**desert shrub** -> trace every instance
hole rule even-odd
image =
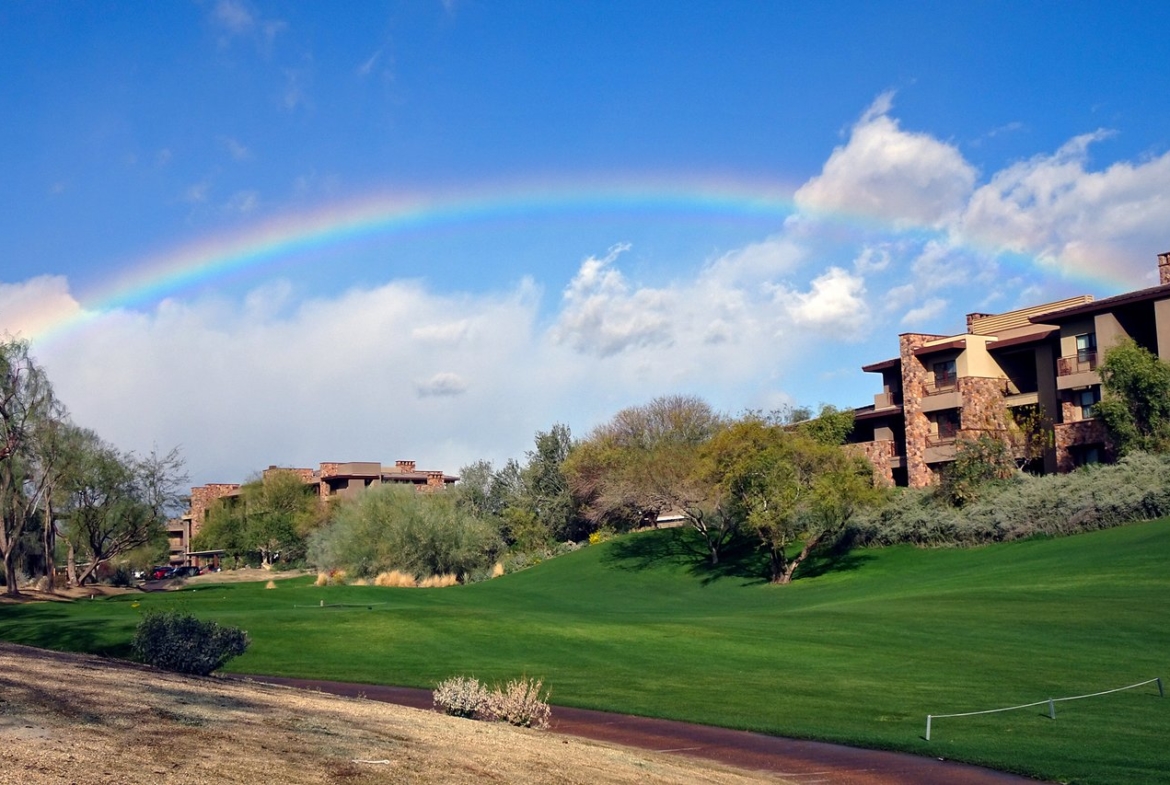
[[[124,588],[133,586],[135,583],[131,568],[125,565],[120,565],[107,577],[106,582],[111,586]]]
[[[933,489],[908,489],[897,494],[885,508],[861,514],[855,520],[851,534],[854,545],[890,545],[904,542],[923,546],[962,545],[1071,534],[1170,515],[1170,456],[1134,452],[1111,466],[1088,466],[1069,474],[1036,477],[1018,472],[1012,479],[987,485],[978,496],[959,510],[941,501]]]
[[[374,582],[376,586],[385,587],[399,587],[412,588],[417,585],[417,581],[413,575],[396,570],[379,573],[376,577]]]
[[[486,718],[489,705],[489,693],[485,686],[473,677],[456,676],[439,683],[433,692],[433,700],[435,708],[449,715],[467,718]]]
[[[202,621],[189,614],[172,611],[147,613],[137,625],[132,642],[133,650],[142,661],[152,666],[181,673],[206,676],[234,657],[244,653],[250,642],[246,633],[238,628],[221,625],[213,621]]]
[[[523,678],[508,682],[503,688],[497,687],[488,697],[487,714],[497,721],[503,721],[515,726],[538,728],[547,728],[552,709],[547,702],[548,692],[541,696],[542,680]]]

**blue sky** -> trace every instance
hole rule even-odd
[[[864,405],[878,384],[858,366],[894,355],[897,332],[957,332],[967,311],[1000,311],[1081,293],[1102,296],[1154,283],[1156,253],[1170,249],[1170,66],[1163,54],[1170,9],[1165,3],[515,3],[493,2],[281,3],[207,0],[157,3],[6,2],[0,17],[0,330],[29,337],[75,419],[129,450],[182,444],[195,482],[235,479],[266,465],[407,458],[450,471],[481,456],[497,461],[522,454],[536,430],[564,421],[580,436],[621,408],[669,392],[697,393],[729,413],[790,403]],[[175,285],[150,286],[169,265],[214,265],[216,251],[269,231],[287,234],[369,205],[415,205],[423,217],[412,223],[387,221],[348,235],[321,229],[320,242]]]

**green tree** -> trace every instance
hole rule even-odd
[[[726,493],[728,508],[768,553],[772,582],[789,584],[798,568],[816,548],[839,536],[857,509],[879,502],[883,494],[873,486],[872,468],[867,462],[842,450],[838,445],[821,443],[814,435],[823,438],[824,431],[795,430],[757,416],[747,416],[714,436],[703,448],[704,472]],[[802,544],[799,553],[789,553],[797,541]]]
[[[655,399],[648,404],[620,411],[611,421],[598,427],[565,463],[565,471],[584,516],[596,526],[616,521],[628,527],[643,521],[654,521],[663,513],[678,513],[702,539],[710,565],[718,565],[721,552],[736,533],[737,522],[725,506],[722,488],[701,470],[700,448],[723,427],[723,421],[703,399],[686,396],[668,396]]]
[[[90,431],[80,441],[69,473],[63,480],[67,501],[63,516],[66,522],[66,533],[71,545],[88,561],[76,579],[77,584],[85,584],[100,566],[121,555],[165,538],[167,502],[160,500],[158,488],[176,486],[182,474],[182,461],[177,459],[168,469],[153,455],[144,460],[108,445]]]
[[[265,472],[263,476],[246,483],[235,496],[217,500],[208,511],[208,518],[193,542],[193,546],[201,550],[221,549],[238,564],[241,559],[256,557],[264,566],[271,566],[276,560],[293,561],[304,558],[307,536],[323,524],[329,508],[319,503],[310,485],[306,484],[295,471],[277,469]]]
[[[1096,414],[1104,424],[1120,455],[1124,455],[1136,450],[1162,452],[1170,448],[1170,366],[1146,349],[1127,339],[1107,350],[1098,369],[1104,393],[1103,398],[1095,407]]]
[[[982,488],[992,482],[1006,480],[1017,474],[1018,467],[1009,443],[995,435],[984,433],[973,438],[965,437],[956,440],[955,459],[942,470],[938,490],[942,499],[953,506],[961,507],[976,499]]]
[[[6,580],[6,594],[19,595],[16,577],[19,552],[24,535],[34,525],[34,516],[40,508],[46,491],[46,476],[43,455],[38,455],[36,448],[49,424],[63,416],[46,375],[30,355],[27,341],[9,339],[0,341],[0,548]]]

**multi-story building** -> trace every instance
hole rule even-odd
[[[1094,417],[1094,406],[1101,398],[1101,383],[1096,369],[1099,355],[1126,337],[1170,362],[1170,253],[1159,255],[1159,286],[1098,300],[1083,296],[998,314],[968,313],[966,332],[957,335],[901,334],[898,357],[864,366],[863,371],[882,374],[882,390],[871,405],[855,409],[855,428],[850,440],[873,464],[878,478],[887,485],[919,487],[932,484],[940,468],[954,459],[957,439],[989,434],[1008,440],[1018,452],[1027,438],[1016,424],[1030,421],[1041,435],[1028,441],[1035,450],[1021,457],[1033,472],[1066,472],[1082,464],[1112,460],[1112,447],[1102,424]]]
[[[353,496],[359,491],[372,485],[395,484],[410,486],[421,492],[432,492],[441,490],[458,481],[458,477],[436,470],[417,470],[414,461],[400,460],[392,466],[384,466],[378,462],[322,462],[317,469],[270,466],[263,471],[263,478],[275,472],[293,473],[304,483],[322,503]],[[238,483],[215,483],[192,488],[188,510],[181,518],[171,521],[167,527],[171,564],[200,564],[214,561],[215,552],[191,552],[188,547],[206,520],[208,511],[217,500],[239,496],[242,486]]]

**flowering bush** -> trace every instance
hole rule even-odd
[[[433,693],[434,706],[448,715],[469,718],[486,717],[489,703],[489,692],[475,677],[468,678],[456,676],[439,683]]]

